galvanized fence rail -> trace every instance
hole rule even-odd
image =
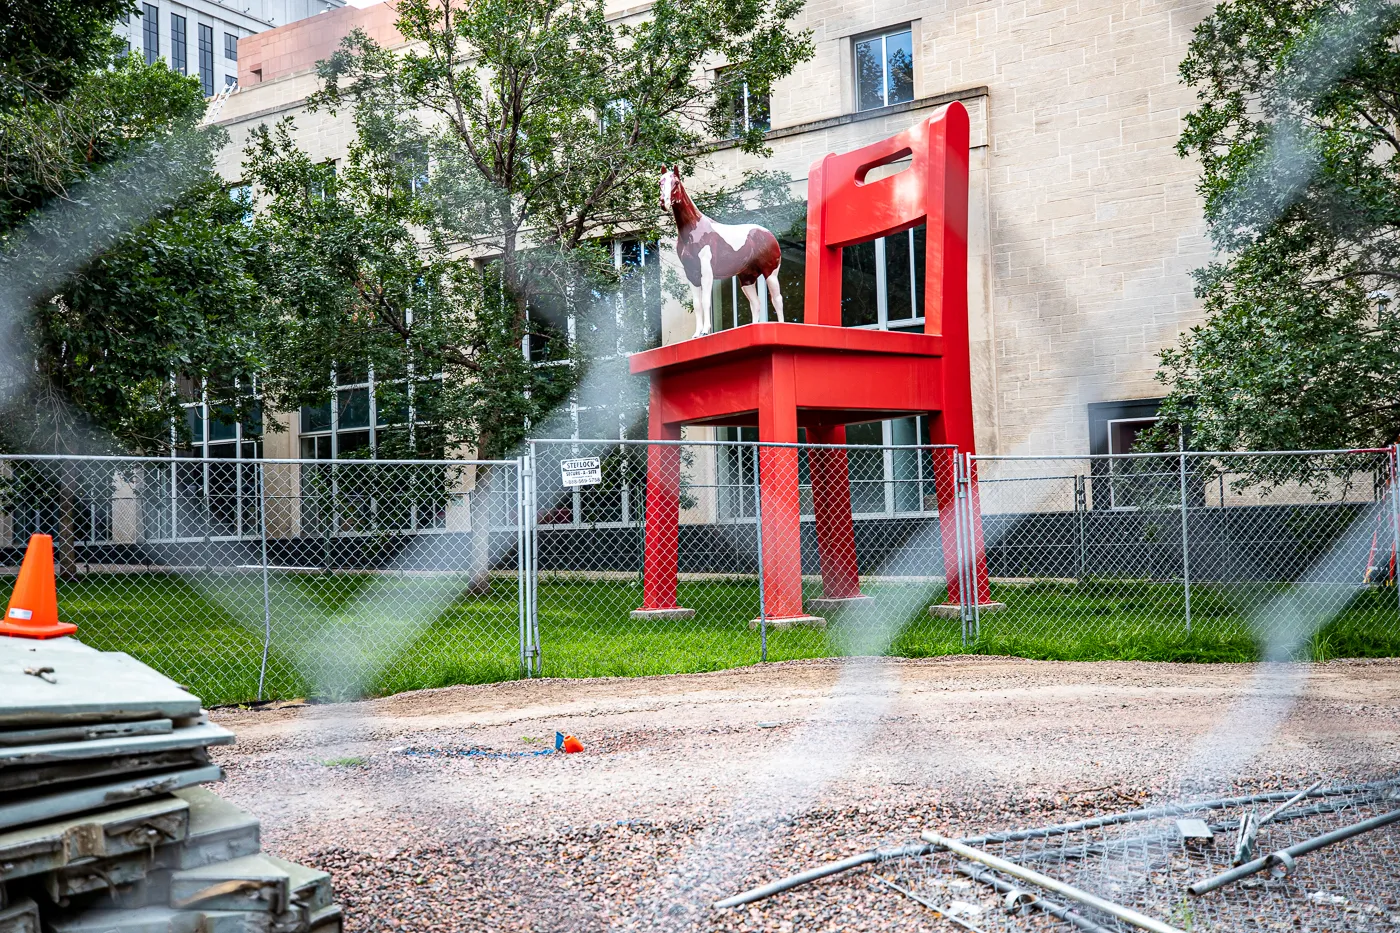
[[[768,660],[854,654],[933,655],[976,650],[1057,657],[1210,657],[1261,649],[1266,655],[1392,653],[1400,642],[1400,605],[1392,556],[1400,547],[1400,509],[1395,492],[1397,450],[1123,455],[1108,457],[978,457],[944,446],[767,444],[721,441],[535,440],[511,460],[382,461],[0,456],[0,573],[15,573],[31,532],[55,536],[62,613],[97,647],[128,651],[216,702],[310,695],[337,697],[520,676],[587,676],[702,671]],[[598,462],[582,486],[565,479],[566,460]]]

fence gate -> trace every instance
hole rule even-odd
[[[537,590],[528,602],[538,618],[531,650],[539,652],[537,671],[550,676],[626,675],[708,670],[769,660],[839,655],[932,654],[960,650],[969,638],[957,600],[949,601],[948,575],[959,571],[944,566],[944,535],[953,540],[954,510],[938,515],[940,493],[952,500],[955,450],[927,445],[784,445],[734,441],[689,442],[559,441],[533,441],[526,471],[533,479],[528,511],[535,517],[529,561]],[[647,526],[648,495],[667,497],[661,525]],[[674,488],[648,489],[648,464],[653,476],[678,475]]]
[[[695,443],[654,445],[639,442],[538,440],[531,443],[529,510],[534,519],[530,557],[533,592],[535,672],[550,676],[625,676],[715,669],[760,661],[762,633],[749,627],[759,616],[752,446]],[[676,503],[681,519],[671,544],[679,555],[676,597],[665,610],[643,611],[647,457],[672,458],[679,466],[681,479]]]

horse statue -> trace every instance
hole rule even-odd
[[[716,222],[699,211],[682,186],[678,167],[671,167],[660,177],[660,201],[662,209],[674,218],[678,232],[676,250],[687,278],[693,289],[696,317],[695,338],[712,332],[712,286],[714,281],[736,276],[749,304],[753,320],[758,320],[760,311],[757,283],[760,274],[764,277],[770,300],[780,322],[784,320],[782,298],[777,275],[781,260],[780,247],[774,234],[761,226],[750,224],[731,225]]]

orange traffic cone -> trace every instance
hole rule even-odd
[[[566,753],[576,753],[584,751],[584,747],[581,741],[573,735],[569,735],[564,738],[562,745],[562,750]]]
[[[4,619],[0,621],[0,635],[4,635],[42,639],[70,635],[77,631],[76,625],[59,621],[54,570],[52,536],[44,534],[34,534],[30,538],[21,567],[12,592]]]

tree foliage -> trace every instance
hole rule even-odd
[[[447,449],[478,442],[477,424],[497,425],[498,444],[509,448],[520,441],[522,427],[560,401],[521,355],[521,337],[510,316],[494,312],[503,307],[493,270],[451,255],[439,238],[424,234],[434,220],[418,194],[419,169],[415,162],[356,143],[341,165],[314,162],[293,142],[290,120],[255,131],[246,150],[245,173],[260,197],[253,229],[261,250],[258,276],[265,289],[266,346],[269,358],[263,393],[273,406],[285,409],[329,400],[331,373],[339,383],[362,381],[373,371],[378,408],[387,423],[404,427],[379,431],[379,456],[442,456]],[[479,382],[490,383],[490,395],[465,388]],[[487,412],[475,408],[488,398],[496,407]]]
[[[521,355],[528,342],[557,338],[530,308],[611,308],[603,296],[617,285],[608,238],[621,234],[648,240],[660,235],[656,181],[665,163],[697,164],[712,133],[728,129],[734,91],[746,81],[751,92],[762,93],[811,53],[810,37],[789,28],[802,0],[660,0],[643,19],[608,20],[600,0],[476,0],[467,4],[438,0],[406,0],[398,5],[398,31],[411,42],[404,51],[387,50],[357,31],[319,68],[324,87],[310,102],[316,108],[353,110],[357,133],[352,172],[366,171],[413,193],[389,213],[401,236],[414,235],[423,253],[422,275],[440,304],[424,340],[442,371],[442,421],[486,456],[502,456],[571,391],[577,357],[533,367]],[[358,314],[401,341],[406,304],[338,286],[340,323],[332,307],[317,307],[315,328],[338,330]],[[739,141],[749,151],[762,151],[762,133],[754,130]],[[729,65],[709,78],[706,66],[718,60]],[[354,262],[336,274],[352,275]]]
[[[1194,447],[1226,449],[1340,448],[1389,444],[1400,437],[1400,201],[1400,6],[1383,0],[1227,0],[1198,27],[1180,74],[1198,89],[1199,107],[1188,116],[1178,151],[1199,158],[1206,217],[1220,258],[1197,272],[1197,294],[1204,300],[1207,319],[1162,356],[1159,378],[1170,384],[1165,426],[1174,440],[1176,422],[1188,425]]]
[[[220,133],[198,127],[205,108],[197,81],[119,52],[111,24],[128,3],[45,3],[7,7],[0,90],[0,333],[8,351],[0,360],[0,448],[68,453],[97,450],[151,451],[170,447],[172,420],[181,413],[171,377],[180,373],[245,375],[257,367],[259,356],[247,312],[257,292],[244,261],[251,258],[240,206],[231,203],[212,167],[212,154],[224,140]]]

